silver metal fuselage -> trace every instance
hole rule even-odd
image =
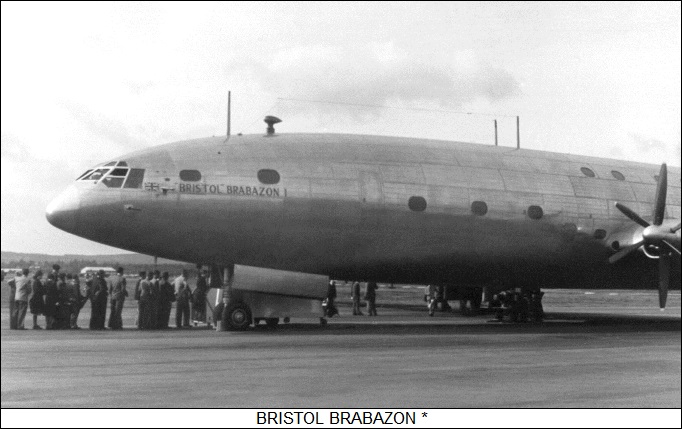
[[[135,252],[194,263],[228,265],[234,264],[328,275],[334,278],[422,284],[432,283],[481,284],[498,281],[516,285],[609,287],[611,281],[620,281],[619,287],[652,287],[647,281],[655,279],[655,264],[632,263],[617,267],[607,265],[615,244],[626,245],[636,241],[641,232],[613,206],[618,201],[641,213],[651,213],[659,166],[639,163],[466,143],[356,135],[284,134],[267,137],[258,135],[207,138],[164,145],[119,157],[132,168],[145,169],[144,187],[111,189],[100,183],[78,181],[48,207],[48,220],[59,228],[88,239]],[[680,218],[680,168],[670,168],[666,221],[676,225]],[[264,169],[278,171],[281,180],[274,184],[260,183],[257,173]],[[200,181],[181,181],[180,170],[199,170]],[[408,205],[411,197],[423,197],[427,207],[417,212]],[[482,216],[472,213],[473,202],[485,202],[488,211]],[[532,205],[543,208],[541,219],[531,219]],[[588,178],[581,170],[584,166],[596,173]],[[621,172],[626,180],[619,180],[612,171]]]

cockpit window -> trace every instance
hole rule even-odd
[[[103,179],[102,182],[104,185],[110,188],[121,188],[128,172],[128,168],[114,168],[108,176]]]
[[[124,188],[141,188],[142,186],[145,170],[143,169],[136,169],[131,169],[124,186]]]
[[[92,172],[92,169],[90,169],[88,170],[78,177],[76,180],[77,181],[81,179],[87,175],[91,172]]]
[[[102,168],[95,170],[91,173],[83,178],[82,180],[94,180],[96,181],[102,178],[109,170],[108,168]]]
[[[106,164],[106,166],[116,166],[116,168],[98,168],[88,170],[75,180],[84,181],[95,181],[96,183],[100,181],[106,186],[110,188],[140,188],[142,187],[145,170],[143,169],[127,168],[127,163],[124,161],[114,161]]]
[[[110,174],[110,176],[125,177],[128,171],[128,169],[126,168],[115,168]]]
[[[110,162],[104,165],[105,167],[114,166],[115,166],[117,162],[115,161],[111,161],[113,162]]]
[[[110,188],[120,188],[123,184],[125,178],[123,177],[116,177],[108,176],[102,180],[102,183],[106,186]]]

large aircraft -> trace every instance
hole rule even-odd
[[[438,284],[471,290],[485,286],[498,290],[509,288],[658,288],[661,308],[665,307],[668,286],[680,282],[680,169],[616,160],[460,142],[360,135],[324,134],[277,134],[273,128],[278,119],[266,116],[267,134],[204,138],[167,144],[124,155],[89,169],[47,207],[46,217],[53,226],[88,239],[130,251],[211,266],[213,284],[223,286],[227,327],[243,330],[258,318],[271,322],[281,316],[318,312],[329,278],[391,283]]]

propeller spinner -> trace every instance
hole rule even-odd
[[[665,308],[670,280],[670,272],[672,268],[670,259],[676,254],[680,257],[680,250],[670,243],[680,242],[676,234],[682,224],[679,224],[672,228],[662,226],[665,213],[667,190],[667,164],[662,164],[658,178],[652,220],[653,224],[651,224],[625,205],[616,202],[616,207],[626,216],[644,228],[642,235],[642,240],[624,248],[610,257],[608,262],[615,263],[632,253],[641,247],[657,249],[659,256],[659,302],[661,310]]]

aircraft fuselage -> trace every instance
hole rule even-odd
[[[314,134],[284,134],[267,137],[256,135],[201,139],[164,145],[120,157],[129,181],[135,168],[139,177],[122,187],[112,179],[79,180],[48,208],[48,218],[55,226],[88,239],[135,252],[201,264],[235,264],[328,275],[335,278],[423,284],[432,283],[480,284],[495,281],[543,286],[613,287],[609,282],[620,281],[619,287],[649,287],[656,274],[639,261],[615,269],[606,262],[616,247],[634,243],[641,232],[613,206],[618,201],[642,213],[651,213],[659,166],[640,163],[464,143],[369,136]],[[680,169],[670,168],[666,222],[677,223],[680,218]],[[111,173],[116,165],[96,167]]]

